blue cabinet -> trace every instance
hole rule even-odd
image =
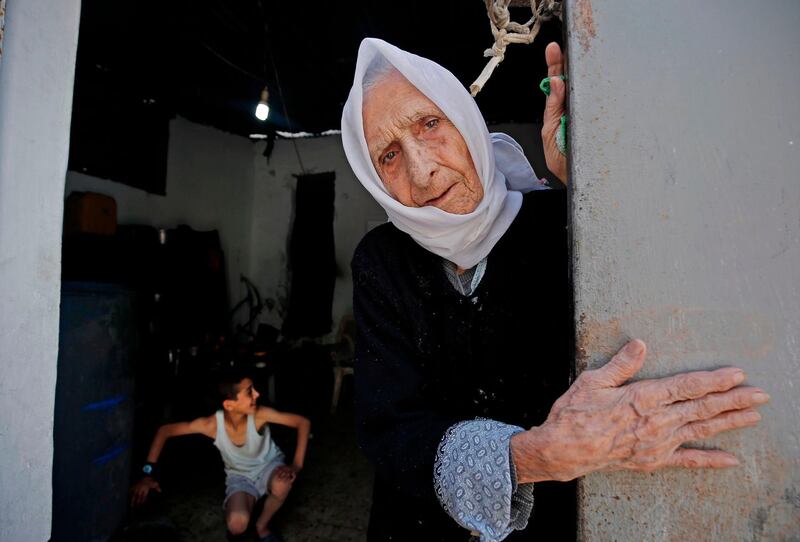
[[[52,542],[74,541],[107,541],[124,518],[127,510],[134,411],[133,394],[134,388],[133,363],[137,341],[134,313],[135,293],[115,285],[93,283],[65,282],[62,286],[60,334],[54,427],[53,504]]]

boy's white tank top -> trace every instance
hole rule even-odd
[[[226,474],[234,474],[244,476],[252,480],[257,480],[258,476],[267,465],[273,461],[283,457],[283,453],[271,439],[268,425],[264,426],[263,434],[258,434],[253,415],[248,415],[245,444],[238,446],[231,441],[225,428],[224,412],[220,409],[216,413],[217,429],[214,444],[220,451],[225,467]]]

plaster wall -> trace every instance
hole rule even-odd
[[[582,479],[579,490],[579,537],[586,541],[627,540],[797,540],[800,529],[800,396],[795,389],[800,373],[800,120],[800,3],[788,0],[762,4],[743,1],[698,4],[690,2],[601,3],[588,0],[566,1],[570,93],[571,207],[578,369],[601,366],[630,337],[646,340],[650,350],[640,377],[663,376],[686,370],[739,366],[749,374],[749,383],[767,389],[773,401],[760,409],[764,419],[757,428],[732,432],[704,443],[736,453],[742,466],[725,470],[672,470],[649,474],[593,474]]]
[[[40,542],[50,537],[52,509],[53,416],[58,344],[62,221],[64,181],[67,164],[74,71],[80,8],[79,0],[23,0],[9,2],[5,18],[2,61],[0,65],[0,278],[0,445],[0,540]]]
[[[71,171],[67,175],[65,196],[74,191],[91,191],[113,196],[117,203],[119,224],[141,224],[168,229],[185,223],[196,230],[218,230],[225,258],[229,300],[233,305],[244,292],[241,288],[240,273],[246,273],[249,265],[251,211],[254,168],[252,157],[253,144],[244,138],[191,122],[180,117],[171,121],[168,154],[166,196],[154,195],[133,187]]]

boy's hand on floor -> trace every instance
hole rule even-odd
[[[146,500],[150,491],[153,490],[161,492],[160,484],[156,480],[149,476],[145,476],[131,488],[131,506],[135,508],[142,505]]]
[[[275,469],[275,475],[280,479],[294,481],[296,478],[298,470],[293,466],[286,465],[282,465]]]

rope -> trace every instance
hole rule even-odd
[[[506,47],[512,43],[519,43],[528,44],[532,43],[539,32],[543,22],[550,20],[555,16],[562,19],[561,0],[530,0],[530,5],[532,16],[526,23],[521,24],[511,21],[508,7],[512,0],[485,0],[492,33],[495,41],[491,48],[484,50],[484,57],[490,57],[489,61],[479,76],[470,87],[470,92],[473,97],[477,95],[491,76],[494,70],[504,58]]]

